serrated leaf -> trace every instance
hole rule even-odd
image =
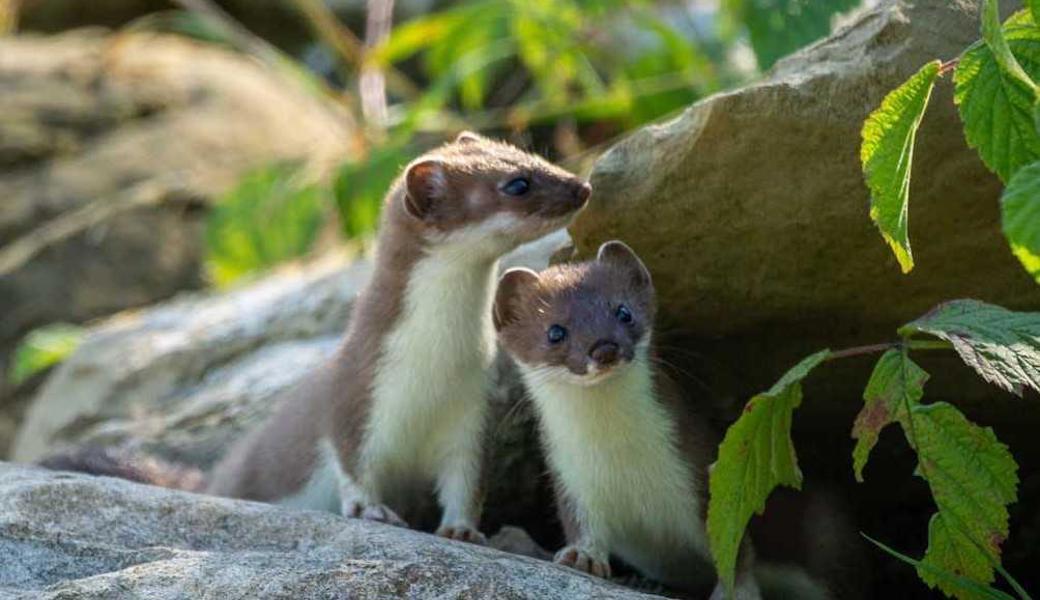
[[[866,535],[861,534],[865,538],[888,554],[899,560],[917,568],[919,572],[924,571],[935,577],[939,581],[944,581],[950,586],[964,589],[965,591],[977,594],[981,598],[989,600],[1015,600],[1013,597],[999,590],[985,586],[965,577],[956,575],[905,555]]]
[[[861,161],[867,184],[871,192],[870,216],[893,251],[904,274],[914,268],[908,229],[908,198],[915,138],[941,67],[940,61],[933,61],[923,67],[901,86],[886,96],[880,107],[871,114],[865,122],[862,132]]]
[[[62,361],[77,349],[85,336],[85,329],[79,326],[63,323],[56,323],[32,330],[21,340],[13,353],[8,378],[13,385],[19,385],[34,375]]]
[[[728,430],[719,449],[718,459],[711,471],[709,482],[710,497],[707,521],[709,542],[720,578],[730,590],[733,586],[737,556],[746,526],[753,513],[761,513],[772,490],[780,484],[800,488],[802,479],[790,434],[792,414],[801,401],[801,380],[830,355],[829,350],[823,350],[804,359],[784,375],[769,391],[756,395],[747,403],[741,416]]]
[[[905,337],[919,332],[929,334],[949,341],[965,363],[972,367],[984,379],[1008,391],[1021,395],[1021,386],[1028,386],[1040,392],[1040,313],[1010,311],[1001,307],[974,300],[957,300],[941,304],[924,316],[900,328],[899,333]]]
[[[927,480],[939,512],[930,524],[929,546],[922,561],[937,568],[987,584],[994,580],[993,563],[1000,561],[1001,545],[1008,535],[1008,505],[1017,500],[1018,468],[1007,446],[999,442],[991,429],[980,427],[968,421],[956,407],[946,402],[915,406],[902,421],[904,432],[918,455],[917,475]],[[946,593],[967,600],[981,597],[950,586],[927,571],[919,568],[919,575],[931,586],[937,585]]]
[[[1012,178],[1002,195],[1001,204],[1004,233],[1014,253],[1029,273],[1040,283],[1040,161],[1021,168]]]
[[[1004,36],[999,14],[999,8],[997,0],[985,0],[982,13],[982,29],[983,37],[993,56],[1004,72],[1026,87],[1034,90],[1034,96],[1036,92],[1036,85],[1030,77],[1025,72],[1014,56]]]
[[[923,395],[923,386],[929,376],[901,350],[893,349],[886,352],[877,362],[864,392],[864,406],[856,417],[852,430],[852,437],[857,440],[853,451],[854,471],[857,481],[863,482],[862,471],[882,429],[889,424],[897,421],[905,414],[907,407],[918,405]]]
[[[1005,76],[992,50],[986,44],[978,44],[963,54],[955,72],[955,97],[969,145],[977,150],[985,164],[1006,183],[1019,168],[1040,159],[1040,135],[1037,131],[1033,111],[1036,95],[1031,87],[1013,77]],[[1040,74],[1040,31],[1028,11],[1019,11],[1003,25],[1003,36],[1010,51],[1029,78],[1035,81]]]

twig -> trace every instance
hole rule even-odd
[[[365,60],[361,68],[359,82],[362,110],[367,122],[373,124],[381,131],[385,126],[387,121],[386,79],[382,67]],[[365,46],[366,52],[386,40],[389,35],[392,24],[394,0],[367,0],[368,11],[366,21]]]
[[[952,71],[956,69],[960,61],[959,57],[946,62],[942,63],[939,69],[938,75],[941,77]]]

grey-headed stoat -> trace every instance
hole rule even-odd
[[[720,598],[724,594],[709,557],[705,526],[708,468],[717,447],[717,438],[691,410],[653,360],[650,347],[656,299],[649,272],[627,245],[617,241],[604,244],[593,262],[553,266],[539,274],[523,268],[505,272],[498,287],[493,316],[501,345],[517,362],[539,415],[548,462],[556,484],[558,507],[568,545],[555,556],[556,562],[601,576],[610,574],[609,557],[613,554],[647,576],[671,586]],[[759,584],[752,572],[750,544],[744,541],[734,594],[739,599],[760,598]],[[827,593],[803,576],[793,597],[822,599]]]
[[[209,488],[210,493],[337,511],[347,516],[402,523],[397,513],[408,506],[417,491],[432,483],[443,511],[438,534],[451,538],[479,542],[480,486],[488,375],[495,349],[490,308],[498,258],[521,244],[565,226],[592,193],[588,183],[530,153],[468,132],[413,161],[387,194],[378,238],[373,276],[357,300],[344,342],[334,358],[284,401],[269,421],[237,445],[214,471]]]

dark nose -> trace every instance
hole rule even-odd
[[[575,189],[574,194],[577,199],[582,203],[586,202],[592,193],[592,189],[591,185],[587,182],[583,182]]]
[[[590,350],[589,355],[598,365],[605,366],[610,366],[617,362],[620,355],[620,348],[616,343],[605,340],[600,340],[594,344]]]

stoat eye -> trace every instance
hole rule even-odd
[[[550,344],[555,344],[559,343],[565,339],[567,335],[567,330],[562,325],[554,324],[547,329],[547,338]]]
[[[616,312],[616,316],[620,322],[627,324],[633,322],[633,316],[630,310],[623,304],[618,306]]]
[[[513,196],[520,196],[526,194],[530,188],[530,183],[528,179],[523,177],[519,177],[509,181],[501,188],[504,193]]]

